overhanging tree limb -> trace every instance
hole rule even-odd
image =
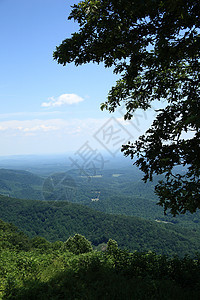
[[[200,135],[199,131],[200,125],[200,12],[200,1],[168,0],[164,1],[156,0],[103,0],[85,0],[73,6],[69,19],[73,19],[79,23],[80,29],[69,38],[63,41],[61,45],[57,47],[54,56],[58,63],[65,65],[72,62],[77,66],[89,62],[104,63],[105,67],[114,66],[114,72],[122,75],[110,92],[106,102],[102,104],[101,108],[114,112],[117,107],[125,103],[126,110],[125,119],[131,119],[135,110],[139,108],[146,110],[151,106],[152,101],[166,101],[166,108],[160,110],[150,129],[133,144],[129,143],[123,146],[122,150],[126,156],[137,157],[135,164],[145,173],[144,180],[152,180],[154,174],[164,174],[165,180],[156,185],[156,192],[160,198],[159,204],[163,206],[165,211],[169,208],[173,215],[188,211],[193,212],[200,207],[200,184],[199,180],[200,172]],[[177,166],[185,166],[184,174],[176,174],[173,169]],[[181,134],[193,132],[185,138]]]

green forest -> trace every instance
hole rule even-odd
[[[38,175],[22,170],[0,169],[1,178],[0,213],[0,244],[0,298],[7,299],[135,299],[199,299],[200,290],[199,281],[199,257],[200,235],[198,214],[181,216],[174,218],[170,216],[164,216],[163,211],[155,209],[156,197],[153,192],[153,184],[145,185],[141,180],[141,174],[129,168],[114,168],[105,170],[89,180],[81,176],[77,170],[70,170],[66,172],[52,172],[49,165],[49,173],[44,176]],[[49,184],[53,180],[54,188]],[[25,199],[18,199],[18,195]]]
[[[15,199],[10,197],[0,196],[0,218],[7,222],[11,222],[17,226],[31,237],[39,235],[51,242],[58,240],[64,241],[67,238],[77,233],[81,234],[91,241],[95,247],[107,242],[109,238],[116,240],[122,249],[145,251],[151,250],[159,254],[176,255],[183,256],[188,253],[192,258],[198,252],[200,243],[200,231],[193,229],[189,229],[180,227],[173,224],[167,224],[150,221],[131,216],[115,215],[111,215],[96,211],[84,206],[67,202],[57,202],[52,206],[52,202],[42,201],[36,201]]]
[[[184,227],[200,230],[199,212],[191,214],[187,213],[183,215],[179,215],[175,218],[169,213],[165,216],[162,208],[156,205],[158,198],[154,192],[154,188],[160,177],[155,178],[153,182],[144,183],[142,180],[142,173],[134,166],[118,166],[118,161],[117,159],[115,165],[100,171],[98,169],[96,176],[92,177],[88,180],[88,178],[80,175],[80,171],[75,169],[71,169],[66,165],[67,172],[60,172],[57,162],[53,163],[45,164],[46,170],[45,177],[43,173],[44,169],[42,164],[37,162],[34,164],[34,168],[37,169],[37,174],[34,174],[32,168],[31,171],[6,169],[0,169],[0,194],[6,196],[22,199],[53,201],[65,201],[73,203],[78,203],[101,212],[112,214],[116,214],[130,216],[134,216],[148,220],[154,221],[167,222]],[[25,169],[30,168],[26,164]],[[92,201],[92,199],[98,199],[98,201]],[[51,186],[54,181],[55,187]]]
[[[155,254],[151,251],[142,252],[122,250],[118,246],[115,240],[109,239],[103,250],[94,250],[90,243],[84,236],[77,234],[65,240],[64,242],[58,241],[52,243],[41,237],[29,238],[14,226],[10,224],[0,221],[0,244],[1,248],[0,257],[0,298],[5,299],[90,299],[167,299],[173,300],[182,299],[199,299],[200,264],[198,255],[192,259],[187,256],[181,259],[177,257],[170,258],[167,256]]]

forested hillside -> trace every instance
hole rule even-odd
[[[199,250],[200,244],[200,235],[199,231],[185,229],[176,227],[172,224],[165,224],[149,221],[135,217],[118,215],[111,215],[99,212],[78,204],[74,204],[67,202],[55,202],[23,200],[0,196],[0,218],[7,222],[11,222],[17,226],[31,237],[39,235],[52,242],[59,240],[64,241],[70,236],[78,233],[83,235],[91,241],[93,245],[98,246],[99,244],[106,243],[110,238],[116,240],[121,248],[126,248],[132,251],[136,250],[143,251],[154,251],[159,254],[163,254],[184,256],[186,254],[193,256]]]
[[[70,170],[67,172],[60,172],[50,173],[56,169],[56,163],[48,166],[50,175],[43,177],[26,171],[5,169],[0,169],[0,194],[17,198],[24,199],[52,201],[66,200],[73,203],[79,203],[86,206],[105,213],[140,217],[147,220],[168,222],[185,227],[193,229],[200,229],[200,213],[188,214],[173,217],[169,214],[165,216],[162,208],[156,205],[158,200],[154,192],[154,187],[158,180],[145,184],[141,179],[141,173],[134,167],[118,167],[106,169],[100,172],[95,176],[88,178],[80,175],[79,170]]]
[[[30,239],[12,225],[0,221],[0,298],[4,300],[7,299],[47,300],[70,299],[86,300],[99,299],[135,299],[148,300],[163,299],[174,300],[199,299],[200,265],[198,256],[195,260],[185,257],[184,259],[174,258],[169,258],[157,255],[151,252],[142,253],[136,252],[132,253],[119,249],[115,240],[109,240],[103,252],[92,250],[90,242],[80,235],[76,235],[63,242],[50,243],[41,238]]]
[[[12,196],[10,197],[16,197],[26,199],[41,199],[41,189],[43,181],[41,177],[34,174],[30,172],[22,170],[0,169],[0,194]]]

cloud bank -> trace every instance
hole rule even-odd
[[[70,105],[78,103],[83,101],[85,100],[81,97],[75,94],[63,94],[56,98],[54,97],[50,97],[48,102],[44,102],[40,105],[43,107],[59,107],[65,105]]]

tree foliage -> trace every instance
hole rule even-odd
[[[165,108],[160,109],[150,129],[134,143],[129,142],[121,148],[125,155],[136,159],[135,164],[145,173],[144,181],[152,180],[154,174],[165,174],[165,180],[160,181],[156,188],[156,192],[159,197],[159,204],[164,207],[165,212],[168,208],[173,215],[187,211],[194,212],[200,207],[200,158],[199,154],[200,146],[200,74],[200,2],[196,0],[169,0],[165,1],[157,0],[148,0],[144,1],[136,0],[85,0],[73,6],[69,19],[73,19],[78,22],[80,29],[65,40],[56,49],[54,56],[58,63],[65,65],[72,62],[77,66],[88,62],[104,63],[105,67],[114,66],[114,73],[122,75],[109,92],[107,101],[100,108],[114,112],[117,107],[123,104],[126,108],[125,119],[131,119],[135,110],[139,108],[145,110],[151,107],[153,101],[165,101]],[[174,166],[185,166],[185,172],[180,174],[174,171]]]
[[[22,200],[0,196],[0,216],[4,221],[11,222],[17,226],[32,238],[31,243],[26,241],[26,236],[21,244],[21,233],[14,234],[6,235],[0,233],[0,247],[7,247],[8,244],[12,248],[13,242],[18,249],[34,248],[38,248],[42,254],[49,247],[49,243],[45,242],[44,238],[53,243],[54,250],[61,247],[74,253],[81,253],[92,247],[85,238],[92,242],[92,246],[96,247],[101,244],[107,243],[109,239],[117,241],[119,248],[128,249],[131,251],[154,251],[158,254],[165,254],[171,256],[176,255],[183,257],[186,253],[194,257],[200,246],[200,237],[199,226],[194,223],[186,222],[187,226],[181,227],[174,224],[165,224],[162,222],[158,222],[146,220],[133,216],[129,216],[106,214],[78,204],[62,202],[53,207],[51,203],[46,201],[36,201]],[[69,244],[65,242],[69,238]],[[200,217],[197,215],[197,222]],[[58,240],[62,242],[55,242]],[[79,233],[77,237],[76,233]]]
[[[56,250],[51,242],[46,249],[42,246],[47,243],[39,237],[32,241],[26,236],[21,235],[21,239],[19,244],[23,245],[25,236],[31,247],[26,249],[23,247],[17,247],[14,240],[10,240],[7,246],[0,244],[0,299],[27,299],[31,300],[40,299],[56,299],[78,299],[82,300],[95,299],[170,299],[179,299],[183,300],[190,299],[199,299],[200,265],[200,258],[198,254],[194,260],[188,256],[181,258],[158,255],[150,251],[146,252],[140,252],[134,251],[134,253],[120,249],[115,240],[110,239],[107,244],[107,250],[103,252],[97,251],[91,251],[87,253],[80,254],[75,254],[64,249],[63,245],[58,242]],[[18,229],[9,224],[5,223],[0,220],[0,236],[3,234],[9,241],[10,233],[14,235],[18,233]],[[83,236],[79,236],[79,240],[81,241],[80,237],[86,240]]]
[[[69,237],[65,243],[64,244],[64,248],[75,254],[80,254],[90,252],[93,250],[91,243],[83,236],[79,234],[75,234],[73,237]]]

